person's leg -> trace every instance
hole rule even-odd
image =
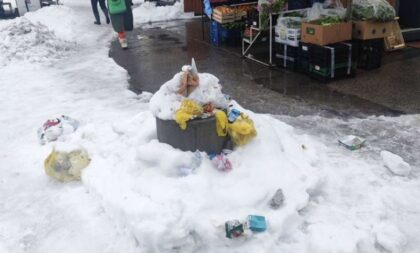
[[[95,18],[95,24],[100,24],[100,18],[97,5],[98,4],[98,0],[91,0],[91,4],[93,13]]]
[[[104,14],[106,19],[106,23],[109,24],[110,22],[110,20],[107,8],[105,2],[105,0],[99,0],[99,4]]]
[[[121,46],[123,49],[127,49],[128,47],[128,45],[126,37],[125,31],[121,31],[123,32],[119,32],[118,35],[119,41],[121,45]]]

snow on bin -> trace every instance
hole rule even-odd
[[[195,63],[193,58],[191,65],[184,66],[181,72],[177,74],[170,80],[161,86],[160,90],[154,94],[150,102],[150,108],[156,117],[157,133],[158,140],[185,151],[193,151],[198,150],[213,153],[220,154],[224,148],[232,148],[230,142],[231,137],[235,144],[242,145],[250,141],[256,134],[252,120],[238,110],[228,96],[222,93],[222,88],[217,78],[213,75],[206,73],[198,73]],[[233,113],[237,116],[229,122],[227,114]]]

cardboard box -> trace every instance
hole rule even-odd
[[[352,26],[351,22],[341,23],[326,26],[315,24],[313,21],[308,23],[303,23],[302,25],[301,38],[302,42],[315,44],[317,45],[324,46],[330,44],[351,40],[352,36]]]
[[[383,22],[361,21],[354,21],[353,24],[353,38],[356,39],[366,40],[371,39],[376,39],[388,37],[391,33],[392,31],[393,21],[387,22]]]

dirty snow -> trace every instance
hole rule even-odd
[[[14,62],[0,69],[0,125],[1,129],[0,184],[0,252],[260,252],[418,252],[420,228],[420,188],[418,155],[420,139],[419,115],[409,115],[395,118],[379,117],[346,120],[321,118],[316,116],[296,118],[256,114],[250,111],[245,111],[254,121],[259,135],[246,146],[238,148],[228,156],[233,166],[232,172],[221,172],[214,169],[207,157],[191,175],[179,177],[178,169],[189,165],[194,153],[177,150],[156,140],[155,118],[149,108],[150,94],[137,95],[127,90],[127,73],[108,57],[108,44],[115,35],[109,26],[94,26],[89,2],[73,0],[62,6],[47,8],[25,16],[31,23],[41,22],[61,40],[76,43],[70,54],[53,65],[36,64],[25,61]],[[55,144],[38,145],[36,130],[47,119],[57,117],[63,114],[81,121],[78,130],[63,140],[67,145],[79,145],[85,148],[92,160],[82,175],[82,182],[63,184],[48,178],[44,173],[43,162]],[[266,232],[233,240],[225,239],[223,225],[226,220],[246,218],[250,214],[265,215],[269,226]],[[412,165],[412,171],[408,177],[395,177],[382,165],[380,150],[389,150],[398,154]],[[353,152],[337,145],[337,137],[351,134],[368,139],[369,146]],[[285,197],[283,205],[276,211],[269,207],[269,200],[280,187]]]
[[[150,22],[163,21],[168,21],[176,19],[189,19],[194,17],[194,13],[184,13],[184,7],[183,2],[177,2],[172,6],[156,6],[155,2],[147,1],[143,3],[138,7],[133,9],[133,13],[134,21],[135,25],[139,25]]]
[[[45,26],[37,22],[32,22],[24,17],[22,18],[10,21],[3,21],[0,25],[0,66],[7,64],[12,61],[28,61],[32,63],[50,63],[66,55],[75,44],[61,39]]]

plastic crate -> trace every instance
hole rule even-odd
[[[384,48],[384,44],[383,39],[374,39],[372,40],[359,40],[355,41],[357,46],[358,55],[357,60],[357,66],[362,69],[369,70],[380,68],[382,64],[382,57]]]
[[[320,46],[307,43],[301,43],[299,47],[299,64],[300,70],[313,78],[322,82],[327,82],[336,79],[353,76],[355,74],[353,61],[354,55],[353,45],[348,43],[340,43],[324,46]]]
[[[274,62],[277,67],[286,68],[295,71],[297,71],[299,67],[299,48],[297,47],[293,47],[286,44],[276,43],[274,43],[274,53],[273,58]]]
[[[210,26],[210,40],[212,45],[219,46],[223,43],[231,46],[235,46],[240,45],[242,37],[242,30],[243,29],[239,28],[230,29],[223,27],[223,25],[213,20],[212,19]]]

